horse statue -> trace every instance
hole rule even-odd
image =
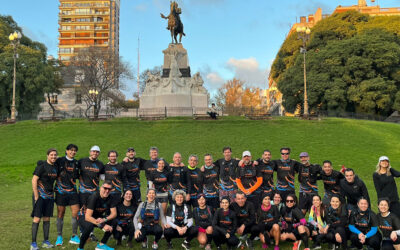
[[[165,19],[168,19],[168,25],[167,29],[170,30],[171,34],[172,43],[174,43],[174,39],[176,44],[178,43],[177,38],[178,33],[179,35],[179,43],[181,43],[182,35],[185,36],[185,34],[183,30],[183,25],[182,23],[179,15],[182,13],[180,8],[178,8],[178,4],[174,1],[172,1],[170,5],[170,13],[168,16],[164,16],[161,12],[161,17]]]

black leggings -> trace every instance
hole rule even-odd
[[[164,236],[167,242],[172,242],[170,241],[174,238],[186,238],[187,242],[189,242],[198,235],[198,228],[194,226],[190,226],[186,231],[185,234],[181,235],[179,235],[178,230],[173,228],[168,228],[164,230]]]
[[[217,230],[214,229],[213,233],[212,234],[213,239],[217,247],[221,246],[221,244],[227,243],[227,245],[231,247],[235,247],[239,244],[239,240],[234,233],[230,233],[230,238],[226,238],[226,236],[222,233]]]
[[[83,217],[79,218],[79,224],[81,228],[82,232],[82,236],[81,234],[79,248],[84,249],[84,246],[86,242],[89,237],[91,232],[93,231],[94,227],[98,227],[97,226],[87,221],[86,221]],[[112,232],[105,232],[103,237],[101,241],[101,243],[106,244],[109,238],[112,234]],[[107,221],[106,224],[112,226],[113,230],[113,232],[116,228],[117,222],[116,220],[110,220],[112,221]]]
[[[258,236],[259,233],[264,233],[266,227],[265,224],[261,223],[260,224],[250,225],[251,226],[246,226],[243,232],[243,235],[251,234],[250,239],[253,240],[254,240],[255,237]]]
[[[159,224],[155,224],[157,225],[151,225],[143,226],[140,230],[141,234],[139,236],[136,240],[138,242],[142,242],[146,240],[146,236],[149,235],[154,235],[155,237],[155,242],[157,242],[160,240],[163,233],[163,230]]]
[[[113,234],[116,240],[121,240],[123,235],[129,236],[128,237],[128,242],[131,242],[133,238],[135,230],[133,223],[128,223],[130,224],[118,225],[122,228],[122,232],[117,231],[119,230],[115,230],[114,229]]]
[[[380,248],[381,236],[379,232],[376,233],[376,234],[367,239],[366,240],[364,244],[360,243],[359,239],[357,234],[353,233],[351,233],[350,239],[353,245],[358,248],[360,249],[364,246],[362,245],[366,245],[373,248],[375,250],[379,250]]]
[[[347,246],[347,236],[345,228],[339,226],[335,228],[329,228],[327,234],[320,234],[316,236],[316,242],[320,244],[321,243],[325,240],[326,242],[331,243],[338,245],[340,245],[341,244],[343,248],[346,248]],[[336,234],[337,232],[340,236],[342,240],[342,243],[337,242],[336,239]]]

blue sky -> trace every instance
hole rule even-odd
[[[177,0],[183,12],[181,17],[186,35],[182,40],[183,46],[187,49],[192,73],[200,72],[205,82],[205,87],[212,93],[227,80],[236,77],[245,80],[248,85],[266,88],[267,84],[266,80],[270,66],[287,34],[292,24],[302,16],[315,13],[318,7],[322,8],[323,14],[331,14],[338,5],[347,6],[357,4],[357,0],[246,0]],[[160,12],[168,16],[170,0],[121,0],[120,29],[120,55],[129,62],[136,75],[137,67],[137,41],[140,36],[141,71],[156,66],[162,65],[163,61],[162,50],[168,47],[170,40],[169,32],[166,28],[168,22],[160,17]],[[18,0],[10,1],[2,0],[0,6],[0,15],[11,15],[14,19],[23,29],[24,34],[35,40],[43,43],[47,46],[49,54],[57,56],[58,34],[58,0]],[[377,0],[374,2],[382,7],[400,7],[400,0]],[[127,82],[125,93],[127,98],[131,100],[133,94],[136,90],[136,81]],[[370,0],[366,2],[371,5]]]

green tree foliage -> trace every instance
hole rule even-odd
[[[59,77],[55,76],[54,72],[58,71],[59,64],[47,61],[46,54],[46,47],[42,44],[34,41],[23,35],[20,41],[20,44],[17,49],[18,57],[17,61],[16,94],[16,106],[18,113],[34,117],[40,110],[39,104],[44,101],[45,91],[48,90],[57,93],[60,81]],[[9,34],[18,31],[23,32],[11,16],[0,16],[0,116],[8,116],[10,113],[12,98],[13,66],[13,47],[8,38]]]
[[[400,106],[400,55],[400,17],[373,17],[355,12],[345,12],[347,13],[336,14],[321,21],[312,29],[312,34],[307,46],[306,60],[307,64],[307,88],[309,107],[315,111],[319,109],[326,110],[349,111],[363,112],[384,115],[388,115],[394,110],[399,110]],[[283,104],[288,111],[294,111],[297,105],[303,103],[304,91],[303,62],[303,56],[300,52],[301,42],[297,38],[297,34],[291,34],[283,44],[271,68],[271,75],[277,82],[278,88],[283,94]]]

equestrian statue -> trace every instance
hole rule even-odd
[[[178,8],[178,6],[177,2],[173,1],[172,1],[170,5],[170,13],[168,16],[164,16],[161,12],[161,17],[165,19],[168,19],[168,25],[167,29],[170,30],[171,35],[172,43],[174,43],[174,39],[176,44],[178,43],[177,38],[178,33],[179,35],[179,43],[181,43],[182,35],[186,36],[183,30],[183,25],[180,18],[181,10],[181,8]]]

